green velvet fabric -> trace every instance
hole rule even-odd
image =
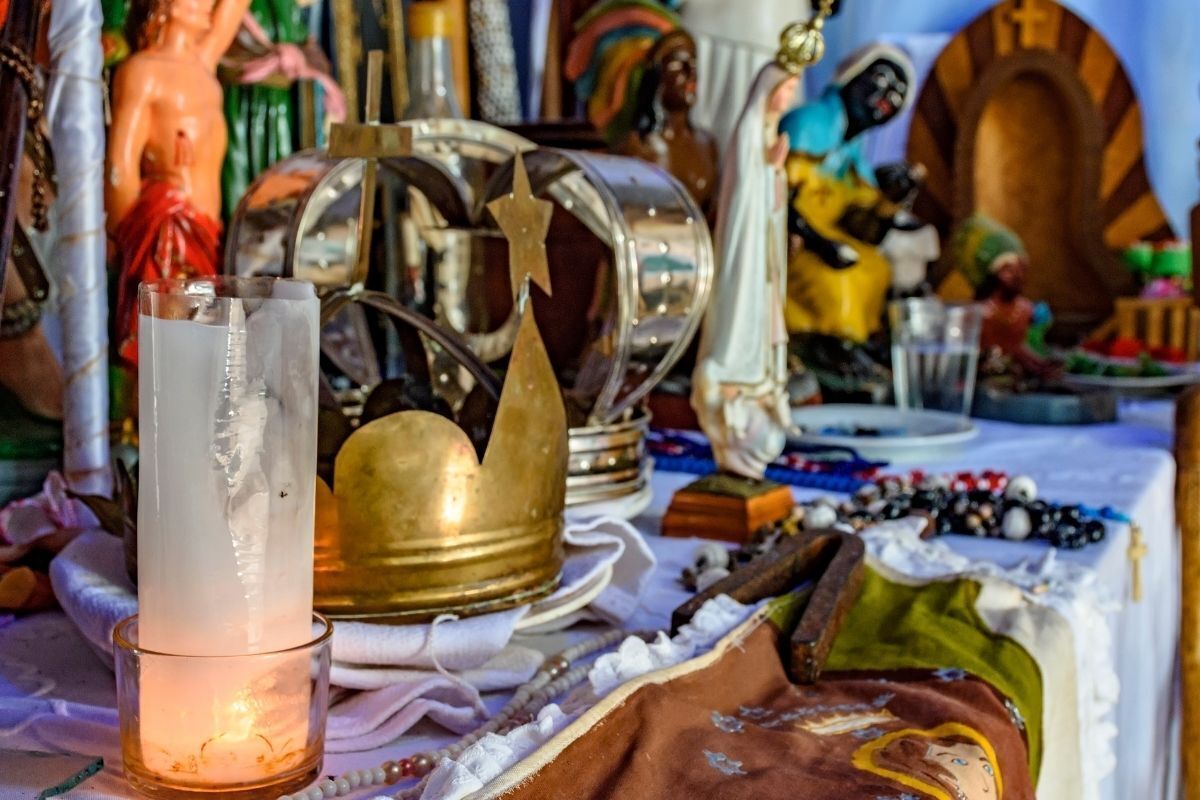
[[[958,668],[986,681],[1015,704],[1025,720],[1031,771],[1036,780],[1042,756],[1043,681],[1039,665],[1017,641],[991,631],[975,609],[981,586],[977,582],[965,579],[932,582],[917,587],[895,583],[868,568],[860,596],[844,624],[826,664],[826,672],[858,670],[933,669]]]

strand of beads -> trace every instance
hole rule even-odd
[[[1055,504],[1039,499],[1036,483],[1028,476],[1009,477],[1001,472],[987,471],[979,474],[963,473],[947,476],[927,476],[919,472],[904,476],[887,476],[860,490],[848,501],[835,506],[831,501],[822,501],[834,507],[839,523],[857,531],[873,524],[918,512],[930,516],[936,535],[954,533],[1019,541],[1031,538],[1044,540],[1056,548],[1077,549],[1104,539],[1106,534],[1105,519],[1117,520],[1116,512],[1109,509],[1107,515],[1079,505]]]
[[[488,734],[501,733],[531,721],[545,705],[584,681],[590,670],[590,664],[571,667],[572,663],[584,657],[608,648],[632,635],[647,639],[654,637],[654,632],[614,630],[575,645],[546,660],[532,679],[517,689],[512,698],[497,714],[477,729],[444,748],[395,760],[389,760],[374,768],[351,770],[335,778],[328,778],[305,790],[291,795],[283,795],[277,800],[320,800],[345,796],[356,790],[385,785],[392,785],[409,778],[419,778],[420,782],[393,795],[398,800],[411,800],[420,796],[429,774],[442,760],[457,758],[463,751]]]

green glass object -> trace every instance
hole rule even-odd
[[[1177,245],[1169,245],[1157,250],[1153,253],[1150,269],[1150,273],[1153,277],[1164,278],[1187,278],[1191,276],[1192,267],[1191,250],[1186,246],[1179,244]]]
[[[284,88],[261,85],[227,85],[225,89],[225,112],[228,130],[228,145],[222,172],[223,213],[227,221],[241,197],[255,177],[268,167],[291,154],[296,147],[298,126],[294,87]],[[304,44],[308,37],[308,30],[296,0],[252,0],[250,11],[274,43]]]
[[[109,69],[127,58],[130,52],[129,46],[124,34],[124,27],[129,8],[129,0],[101,0],[102,20],[102,43],[104,58],[104,66]]]
[[[1138,242],[1126,249],[1122,254],[1123,260],[1135,276],[1143,277],[1150,273],[1154,255],[1153,246],[1146,242]]]

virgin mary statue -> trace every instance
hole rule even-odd
[[[787,335],[782,314],[786,295],[787,189],[783,166],[788,150],[787,136],[776,135],[780,115],[793,104],[800,78],[773,61],[758,72],[727,149],[718,200],[716,243],[718,269],[713,299],[704,320],[691,401],[721,469],[750,478],[761,478],[768,464],[781,454],[791,422],[787,397]]]

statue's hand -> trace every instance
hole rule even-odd
[[[835,269],[845,269],[855,266],[859,260],[859,255],[852,247],[827,240],[823,240],[823,246],[810,248],[824,263]]]
[[[789,153],[790,143],[789,136],[785,133],[781,133],[772,146],[768,149],[767,158],[768,162],[778,169],[783,168]]]
[[[788,224],[790,233],[800,237],[804,247],[834,269],[845,269],[858,263],[858,253],[846,245],[837,243],[823,236],[814,229],[793,205],[789,205]]]

